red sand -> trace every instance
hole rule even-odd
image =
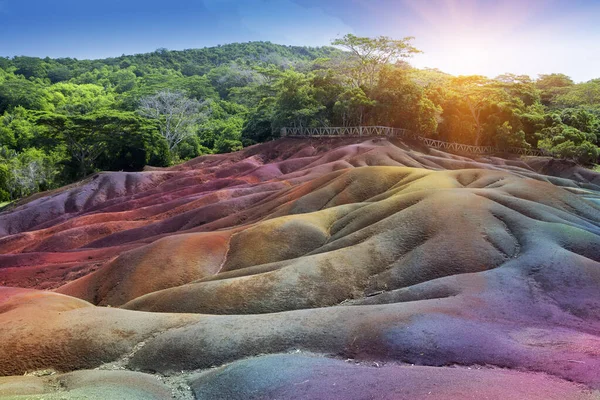
[[[0,215],[0,286],[54,290],[69,296],[19,289],[0,289],[0,320],[10,328],[0,333],[0,369],[3,374],[21,374],[32,369],[53,368],[65,372],[118,361],[128,368],[170,373],[205,368],[259,354],[280,353],[299,348],[318,353],[379,362],[406,362],[430,366],[486,364],[518,370],[539,371],[586,386],[561,386],[564,391],[587,399],[589,389],[600,389],[600,207],[592,199],[600,197],[600,175],[568,163],[541,158],[469,158],[378,139],[362,141],[355,139],[288,139],[257,145],[233,154],[200,157],[170,169],[133,173],[102,173],[75,185],[27,200]],[[505,375],[492,371],[482,379],[525,379],[529,391],[545,379],[531,375]],[[293,392],[269,382],[269,393],[293,399]],[[480,394],[497,398],[499,391],[475,385]],[[450,399],[458,397],[445,379],[441,381]],[[306,393],[318,393],[329,381],[324,379]],[[209,388],[222,384],[211,378],[204,383]],[[438,376],[425,368],[418,377]],[[122,307],[129,310],[99,308],[92,305]],[[355,372],[349,371],[338,379],[348,379]],[[376,374],[369,378],[375,383],[382,379]],[[44,335],[35,334],[43,324]],[[193,386],[199,394],[206,388]],[[469,379],[466,373],[455,379]]]

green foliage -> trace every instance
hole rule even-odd
[[[538,144],[539,148],[546,150],[550,154],[557,157],[573,159],[583,164],[589,164],[596,163],[600,154],[600,150],[596,144],[598,142],[598,138],[596,134],[591,132],[584,132],[577,128],[566,124],[561,121],[560,114],[557,118],[549,118],[551,125],[541,130],[539,134],[540,140]]]
[[[95,112],[83,115],[67,115],[52,113],[45,113],[38,116],[37,123],[49,127],[49,137],[59,143],[64,143],[67,151],[71,158],[70,167],[73,176],[81,178],[103,166],[107,169],[141,169],[149,159],[147,146],[156,147],[155,142],[149,133],[154,129],[151,124],[134,113],[111,110],[99,110]],[[136,161],[127,161],[127,158],[132,158],[137,154]]]
[[[197,135],[193,135],[185,138],[182,142],[178,144],[175,155],[178,160],[185,161],[199,156],[205,154],[211,154],[211,149],[202,145],[200,139]]]
[[[335,117],[335,125],[346,126],[357,126],[364,125],[370,112],[377,102],[369,98],[361,88],[348,88],[340,94],[335,102],[332,110]]]
[[[525,136],[525,142],[530,146],[536,147],[538,139],[536,134],[539,132],[545,127],[545,116],[546,116],[544,108],[541,104],[536,104],[517,111],[514,115],[517,115],[520,121],[522,130]]]
[[[598,134],[600,134],[600,116],[599,116],[584,109],[578,108],[568,108],[560,111],[560,120],[567,125],[575,128],[583,132],[588,132]]]
[[[67,81],[72,78],[72,72],[68,67],[64,66],[58,66],[51,69],[47,71],[48,78],[50,79],[51,83],[55,83]]]
[[[29,57],[21,56],[13,58],[13,65],[16,67],[15,74],[20,75],[27,79],[32,78],[43,78],[47,77],[46,69],[47,65],[44,61],[38,58],[34,57]]]
[[[332,44],[344,48],[281,46],[266,42],[254,42],[180,51],[161,49],[151,53],[96,60],[57,59],[28,57],[0,58],[0,201],[7,201],[69,183],[97,170],[141,170],[145,165],[166,166],[205,154],[236,151],[247,145],[277,138],[281,127],[382,125],[405,128],[425,136],[469,144],[542,148],[555,156],[571,158],[583,163],[597,162],[600,139],[600,79],[577,84],[563,74],[540,75],[536,81],[524,75],[504,74],[492,79],[477,76],[455,77],[435,69],[414,69],[404,59],[420,51],[413,46],[411,36],[398,40],[386,37],[370,38],[346,35]],[[185,129],[169,130],[185,133],[174,140],[165,129],[166,113],[153,117],[137,112],[147,99],[166,92],[175,93],[188,104],[193,104]]]
[[[569,89],[555,98],[555,103],[561,107],[579,107],[586,106],[600,111],[600,79],[595,79],[588,82],[577,84],[567,88]]]
[[[10,165],[5,161],[0,163],[0,202],[5,203],[9,202],[12,198],[10,191],[9,193],[11,182],[11,172]]]
[[[589,165],[597,162],[600,155],[600,152],[597,146],[588,141],[583,141],[576,143],[571,140],[567,140],[559,143],[555,143],[555,140],[549,139],[542,139],[539,143],[539,147],[545,150],[550,154],[556,157],[572,159],[583,164]]]
[[[234,88],[245,87],[257,82],[260,78],[259,74],[252,69],[251,68],[242,66],[236,63],[217,67],[211,70],[206,76],[221,98],[225,99],[229,97],[229,92]]]
[[[405,128],[426,135],[436,131],[437,126],[436,113],[436,106],[424,96],[424,90],[410,79],[406,71],[398,68],[386,68],[381,71],[378,85],[373,91],[372,97],[376,103],[371,120],[374,125],[386,125]]]
[[[265,97],[250,111],[242,129],[243,138],[250,143],[263,142],[277,136],[278,134],[272,126],[273,116],[275,112],[275,99],[272,97]]]
[[[352,34],[347,34],[343,38],[334,40],[332,44],[348,50],[350,54],[345,63],[345,69],[352,83],[358,87],[364,86],[371,88],[375,86],[379,73],[382,68],[403,58],[408,57],[421,51],[411,45],[413,37],[406,37],[400,40],[393,39],[385,36],[380,36],[375,38],[363,37],[359,37]]]
[[[0,200],[7,201],[30,195],[37,192],[47,190],[55,187],[57,178],[59,171],[56,166],[60,156],[55,153],[48,154],[40,149],[31,148],[19,153],[5,148],[0,148]]]
[[[199,133],[200,140],[200,144],[208,148],[213,148],[218,153],[223,153],[240,150],[243,147],[241,142],[244,119],[239,116],[230,116],[224,119],[213,118],[201,125]]]
[[[526,142],[526,136],[523,130],[514,131],[516,130],[510,125],[509,121],[504,121],[502,125],[498,125],[494,126],[495,131],[494,134],[494,138],[495,146],[501,148],[516,147],[520,147],[527,148],[531,146]]]
[[[18,106],[10,112],[5,112],[3,116],[0,116],[0,143],[3,145],[15,150],[20,151],[32,145],[32,141],[39,129],[35,124],[28,119],[29,112],[21,106]]]
[[[78,114],[82,115],[97,110],[110,108],[116,102],[116,97],[114,93],[101,86],[94,84],[77,84],[61,82],[51,86],[46,90],[47,94],[48,100],[53,106],[56,112],[72,115]]]
[[[541,99],[539,90],[532,79],[526,75],[504,74],[495,78],[494,83],[495,86],[502,89],[509,94],[512,99],[521,101],[526,106],[531,106],[539,103]]]
[[[33,110],[47,110],[49,107],[45,91],[45,87],[42,84],[19,77],[9,76],[0,86],[0,114],[8,110],[9,111],[18,106]]]
[[[558,96],[568,92],[569,88],[574,85],[574,83],[571,78],[563,74],[555,73],[551,74],[541,74],[535,83],[536,87],[540,90],[542,104],[548,106],[552,106]]]
[[[304,127],[320,125],[327,125],[326,121],[320,118],[321,114],[326,107],[315,100],[315,89],[309,76],[293,70],[288,70],[283,73],[281,77],[275,84],[277,94],[275,100],[272,126],[276,130],[284,126]]]

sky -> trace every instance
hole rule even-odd
[[[370,37],[384,35],[394,38],[415,37],[414,45],[424,52],[409,60],[413,66],[435,68],[456,75],[479,74],[491,77],[508,72],[533,76],[556,72],[565,73],[578,82],[600,77],[600,0],[254,0],[102,0],[0,0],[0,56],[74,57],[80,59],[90,59],[148,52],[161,48],[176,50],[258,40],[282,44],[318,46],[325,45],[347,33]]]

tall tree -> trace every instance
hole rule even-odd
[[[360,126],[365,124],[368,111],[375,105],[375,101],[368,98],[361,88],[352,88],[346,90],[338,96],[338,100],[334,103],[333,112],[337,122],[343,126]]]
[[[77,175],[80,179],[94,170],[94,162],[115,142],[124,142],[131,136],[142,130],[140,118],[135,113],[110,110],[105,110],[83,115],[68,116],[52,113],[43,113],[38,118],[38,122],[50,127],[50,133],[54,139],[65,144],[73,161],[77,166]]]
[[[166,90],[160,92],[153,96],[146,97],[141,100],[138,111],[143,116],[157,121],[160,134],[164,137],[168,144],[169,151],[173,152],[176,146],[186,138],[194,134],[194,128],[200,120],[208,115],[207,103],[186,97],[184,93],[179,91],[170,91]]]
[[[482,111],[491,103],[498,103],[506,99],[508,95],[505,91],[499,88],[488,79],[482,76],[472,75],[474,76],[460,76],[453,79],[452,82],[453,88],[463,100],[468,108],[470,114],[475,128],[475,145],[479,146],[482,141],[483,126]]]
[[[274,106],[274,112],[272,126],[275,130],[285,126],[306,127],[313,125],[322,126],[326,125],[322,118],[322,113],[325,107],[317,102],[315,98],[315,88],[311,83],[311,79],[304,74],[297,72],[293,70],[289,70],[284,73],[276,84],[277,94]]]
[[[386,36],[379,36],[375,38],[364,37],[360,37],[350,34],[346,34],[343,38],[334,40],[331,45],[342,47],[351,52],[351,58],[347,60],[350,64],[349,76],[354,85],[358,87],[365,86],[371,88],[375,86],[380,69],[385,65],[396,62],[402,59],[421,52],[411,44],[413,37],[408,37],[398,40],[390,38]]]
[[[401,68],[388,66],[382,69],[377,86],[372,90],[371,97],[376,102],[370,120],[373,125],[384,125],[401,128],[406,128],[423,135],[430,136],[436,131],[437,125],[436,115],[438,111],[436,106],[429,99],[424,96],[424,89],[411,80],[409,74]]]

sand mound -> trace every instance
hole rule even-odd
[[[136,174],[105,173],[74,186],[24,203],[0,216],[0,284],[19,288],[0,287],[0,375],[20,375],[49,368],[60,373],[100,367],[119,371],[0,379],[0,395],[61,396],[93,395],[109,389],[130,391],[132,398],[161,398],[167,391],[181,398],[401,398],[593,398],[600,384],[600,174],[541,158],[470,158],[378,139],[309,140],[283,139],[231,154],[201,157],[180,166]],[[156,373],[165,382],[150,383],[151,376],[122,370]]]
[[[95,400],[115,399],[150,400],[160,400],[171,398],[173,392],[153,376],[127,371],[79,371],[55,376],[54,371],[46,370],[24,377],[0,377],[0,399],[57,400],[74,400],[78,399]]]

